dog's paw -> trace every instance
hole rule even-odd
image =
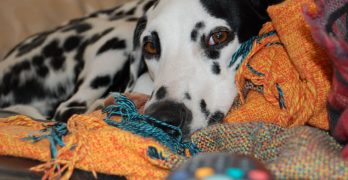
[[[87,107],[85,105],[81,105],[75,104],[77,105],[61,106],[59,107],[56,112],[53,119],[56,121],[63,122],[67,122],[72,115],[77,114],[82,114],[86,112],[87,111]]]

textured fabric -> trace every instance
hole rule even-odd
[[[291,127],[308,124],[323,129],[329,129],[328,114],[326,108],[326,103],[330,87],[331,71],[331,66],[328,57],[322,49],[316,44],[312,38],[310,30],[305,21],[302,11],[302,6],[312,6],[315,10],[315,3],[311,0],[290,0],[278,5],[269,7],[268,11],[272,21],[271,23],[266,23],[261,30],[260,35],[271,31],[276,30],[277,35],[255,40],[252,49],[238,70],[236,77],[236,83],[239,90],[242,103],[241,107],[233,107],[224,122],[241,122],[260,121],[273,123],[285,127]],[[263,86],[263,94],[252,90],[245,96],[242,92],[246,81],[250,81],[257,86]]]
[[[342,148],[332,137],[325,132],[318,129],[306,126],[298,127],[288,129],[275,125],[255,122],[253,123],[234,123],[222,125],[216,125],[196,133],[193,135],[192,139],[203,152],[231,152],[241,154],[251,155],[265,163],[277,179],[345,179],[348,175],[348,162],[341,158],[339,154]]]
[[[332,90],[329,96],[329,103],[328,107],[330,114],[330,131],[337,140],[344,144],[348,144],[348,26],[348,0],[334,0],[336,1],[328,0],[318,0],[317,3],[320,8],[320,13],[312,13],[309,8],[307,11],[307,18],[312,28],[314,38],[326,49],[334,65],[334,75],[332,83]],[[343,157],[348,158],[348,145],[343,152]]]
[[[37,171],[45,171],[47,175],[43,179],[48,178],[52,179],[58,175],[53,172],[56,164],[61,164],[62,169],[68,168],[68,172],[60,179],[68,179],[74,168],[103,173],[125,176],[130,179],[142,179],[146,178],[157,179],[163,179],[169,173],[170,169],[178,167],[185,161],[185,157],[174,154],[153,140],[140,137],[107,125],[101,120],[104,116],[99,112],[89,115],[75,115],[69,120],[68,127],[71,134],[64,138],[65,147],[58,149],[58,155],[55,161],[50,161],[50,153],[48,139],[33,143],[20,139],[33,132],[44,128],[45,124],[39,123],[22,116],[16,116],[5,119],[0,119],[0,155],[6,155],[29,158],[48,162],[31,169]],[[265,163],[277,179],[341,179],[348,176],[348,162],[341,158],[339,154],[342,148],[334,139],[325,132],[318,129],[304,126],[288,129],[275,125],[258,122],[252,123],[236,123],[215,125],[195,133],[191,139],[203,152],[230,152],[251,155]]]
[[[57,164],[61,164],[61,171],[67,170],[60,179],[68,179],[73,171],[75,167],[83,170],[124,176],[129,179],[142,179],[146,178],[157,179],[162,179],[167,176],[170,167],[179,162],[184,160],[184,157],[173,154],[163,146],[151,139],[141,137],[108,125],[103,121],[104,115],[99,111],[89,115],[75,115],[71,117],[67,125],[70,133],[64,139],[65,146],[58,149],[58,153],[56,160],[50,161],[50,149],[49,141],[45,139],[35,143],[21,140],[34,132],[43,129],[47,124],[40,123],[23,116],[16,116],[5,119],[0,119],[0,155],[5,155],[29,158],[47,162],[31,169],[35,171],[44,171],[45,175],[42,179],[54,179],[59,177],[59,172],[54,172]]]

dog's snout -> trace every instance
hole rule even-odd
[[[161,102],[157,102],[151,105],[147,108],[146,107],[145,114],[146,114],[171,125],[179,127],[182,129],[185,124],[185,122],[190,122],[192,119],[192,112],[182,103],[178,103],[171,101],[163,101]]]

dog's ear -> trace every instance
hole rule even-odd
[[[250,0],[251,3],[256,6],[262,6],[267,7],[271,5],[277,4],[284,1],[285,0]]]
[[[240,0],[239,2],[238,0],[241,9],[240,14],[240,19],[241,17],[238,33],[238,37],[241,43],[247,40],[253,36],[257,35],[263,24],[270,20],[270,18],[267,12],[267,8],[272,5],[279,3],[280,3],[284,0]]]
[[[261,19],[268,20],[269,18],[268,14],[267,13],[267,9],[269,6],[283,2],[285,0],[248,0],[250,5],[255,12]]]

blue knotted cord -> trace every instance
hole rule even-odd
[[[50,148],[51,158],[52,160],[56,159],[57,155],[57,150],[56,146],[59,145],[60,147],[64,147],[65,145],[63,139],[64,136],[68,134],[68,130],[66,124],[67,123],[64,123],[58,122],[53,125],[51,125],[47,126],[47,128],[31,133],[30,133],[28,137],[24,138],[21,139],[25,141],[30,141],[34,142],[34,143],[46,138],[49,140],[50,144]]]
[[[116,93],[111,94],[115,100],[115,104],[110,105],[102,110],[105,113],[107,113],[107,117],[103,120],[109,125],[114,126],[119,128],[147,138],[152,138],[156,140],[162,144],[167,147],[173,152],[180,155],[185,155],[185,149],[189,150],[191,155],[197,154],[200,150],[191,142],[184,142],[182,136],[182,132],[180,128],[166,123],[162,121],[156,119],[147,115],[143,115],[138,113],[137,109],[133,102],[123,95]],[[171,136],[163,130],[153,125],[159,125],[159,126],[174,130],[178,135],[175,137]],[[119,122],[110,119],[114,116],[121,116],[123,119]]]

